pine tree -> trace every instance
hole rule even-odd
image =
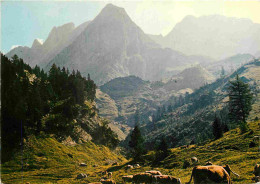
[[[164,137],[162,137],[159,144],[157,148],[157,152],[159,157],[159,160],[163,159],[169,155],[169,152],[167,143]]]
[[[141,132],[138,125],[137,124],[132,132],[131,131],[130,137],[129,146],[132,150],[131,153],[134,159],[140,159],[141,155],[145,154],[144,153],[144,146],[143,144],[144,140],[141,134]]]
[[[215,139],[219,139],[219,138],[223,137],[223,132],[221,123],[219,118],[217,117],[215,117],[215,119],[212,125],[213,133],[213,134],[215,138]]]
[[[231,121],[239,124],[242,132],[245,132],[247,129],[246,119],[248,116],[252,108],[252,99],[253,97],[250,90],[249,85],[245,83],[240,79],[238,75],[236,75],[236,79],[234,81],[230,81],[229,91],[228,96],[229,94],[229,116]]]

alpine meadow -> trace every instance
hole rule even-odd
[[[75,1],[67,1],[1,1],[1,128],[1,184],[79,184],[114,184],[118,183],[149,184],[232,184],[260,184],[260,17],[260,1],[218,1],[214,0],[204,1],[119,1]]]

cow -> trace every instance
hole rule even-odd
[[[99,181],[103,184],[116,184],[116,182],[114,180],[110,179],[102,179]]]
[[[134,181],[133,180],[133,175],[125,175],[127,176],[122,176],[123,182],[125,183]]]
[[[141,173],[133,175],[133,183],[140,184],[140,183],[151,184],[152,182],[152,174],[148,173]]]
[[[260,176],[260,164],[256,164],[254,168],[253,174],[256,176]]]
[[[260,180],[260,164],[256,164],[254,168],[253,174],[256,176],[251,179],[255,181],[255,182],[259,182]]]
[[[180,178],[176,178],[168,175],[153,175],[152,178],[152,183],[168,184],[181,184],[181,182]]]
[[[80,163],[79,166],[82,166],[86,167],[88,165],[85,163]]]
[[[230,176],[232,172],[235,176],[240,177],[239,175],[232,170],[228,164],[224,165],[226,166],[222,166],[227,172],[229,175]],[[205,165],[207,166],[212,165],[214,165],[212,163],[208,161],[208,163],[207,161]]]
[[[112,172],[108,172],[107,176],[108,174],[108,178],[112,178]]]
[[[111,165],[113,166],[117,166],[118,164],[118,162],[115,162]]]
[[[231,184],[231,180],[229,175],[225,169],[221,166],[213,165],[209,165],[211,166],[197,166],[193,168],[191,177],[189,182],[188,183],[188,184],[191,183],[193,177],[194,180],[194,184],[201,184],[202,182],[207,183],[220,183]]]
[[[163,174],[159,171],[153,170],[149,171],[145,171],[145,173],[148,173],[152,175],[161,175]]]
[[[126,169],[132,169],[135,168],[131,165],[127,165]]]
[[[140,168],[140,165],[138,164],[134,164],[134,166],[132,167],[136,168]]]

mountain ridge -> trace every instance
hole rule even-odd
[[[168,34],[158,41],[158,36],[153,39],[164,47],[168,47],[181,52],[188,55],[197,55],[208,56],[216,60],[220,60],[237,54],[248,53],[253,55],[259,51],[260,43],[260,38],[259,34],[260,30],[260,24],[252,22],[250,19],[243,18],[227,17],[220,15],[217,14],[213,15],[208,15],[197,17],[189,15],[183,18],[183,20],[176,24],[173,28]]]
[[[43,46],[55,40],[56,31],[66,27],[62,41],[58,41],[55,47],[49,51],[45,50],[42,54],[35,54],[29,49],[25,56],[20,53],[16,54],[32,65],[38,64],[47,71],[54,63],[60,67],[66,67],[72,70],[78,70],[86,77],[89,73],[97,84],[101,85],[114,78],[135,75],[145,80],[149,80],[153,81],[176,74],[199,58],[188,57],[180,52],[165,48],[162,48],[141,30],[139,26],[135,24],[123,9],[109,3],[87,26],[83,26],[77,33],[72,36],[79,26],[75,29],[73,23],[69,23],[64,25],[59,28],[53,28]],[[10,57],[16,52],[12,51],[7,54]]]

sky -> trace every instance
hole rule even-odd
[[[251,19],[254,23],[260,23],[260,1],[254,0],[238,1],[216,0],[189,0],[155,1],[148,0],[130,1],[122,1],[116,0],[112,1],[91,1],[85,0],[71,1],[52,1],[48,0],[36,1],[16,1],[9,0],[5,1],[1,1],[1,41],[0,50],[5,53],[11,49],[19,45],[31,47],[33,40],[37,38],[44,41],[53,27],[62,25],[69,22],[73,22],[76,26],[89,20],[93,20],[107,3],[111,3],[124,8],[130,17],[145,33],[154,34],[160,34],[165,35],[171,31],[175,25],[188,15],[192,15],[197,17],[205,15],[218,14],[230,17],[245,18]]]

